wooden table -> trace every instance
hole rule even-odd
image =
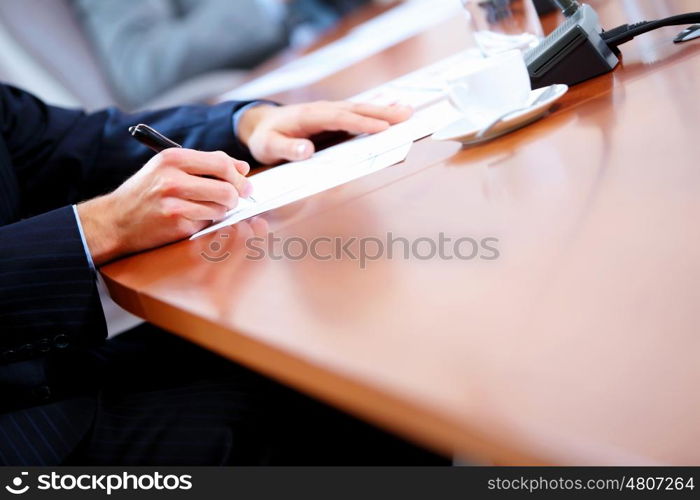
[[[484,462],[504,464],[700,464],[700,185],[700,41],[675,46],[669,41],[681,28],[669,28],[639,38],[624,47],[624,64],[613,73],[574,87],[549,118],[491,143],[462,151],[457,143],[416,142],[406,162],[265,215],[269,230],[277,238],[299,238],[405,237],[498,237],[499,260],[464,260],[384,258],[368,263],[365,270],[353,259],[250,259],[243,242],[254,230],[244,223],[196,241],[185,241],[119,261],[101,269],[116,300],[128,310],[183,337],[429,447]],[[305,89],[279,96],[287,101],[346,97],[456,52],[469,42],[461,15]],[[607,26],[698,9],[696,0],[591,1]],[[370,9],[350,20],[339,31],[373,13]],[[556,14],[545,20],[548,30],[556,24]],[[202,257],[227,256],[218,264]]]

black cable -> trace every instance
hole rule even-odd
[[[610,48],[614,50],[619,46],[631,40],[637,36],[666,26],[683,25],[696,23],[700,22],[700,12],[695,12],[673,16],[659,20],[649,22],[645,21],[633,24],[626,24],[610,30],[605,31],[600,35]]]

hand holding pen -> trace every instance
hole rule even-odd
[[[143,124],[139,124],[128,129],[132,137],[155,152],[155,153],[159,153],[166,149],[173,148],[182,148],[182,146],[174,141],[168,138],[148,125]],[[246,198],[251,201],[255,202],[255,199],[249,195],[245,195],[239,191],[242,197]],[[242,175],[246,175],[249,170],[249,166],[244,162],[238,162],[246,165],[245,173],[241,172]],[[211,176],[204,176],[210,178],[214,178]]]
[[[212,220],[223,219],[227,212],[238,205],[240,197],[249,197],[253,187],[247,178],[250,168],[246,162],[236,160],[222,152],[204,152],[184,148],[153,130],[142,125],[132,128],[132,135],[158,153],[114,191],[78,204],[77,211],[93,261],[99,266],[118,257],[156,247],[188,237],[210,225]],[[384,107],[358,103],[324,101],[290,106],[259,105],[249,109],[240,118],[237,137],[259,163],[266,164],[302,160],[312,156],[315,147],[310,138],[325,131],[341,131],[358,134],[379,132],[410,117],[412,109],[400,106]]]
[[[115,190],[107,194],[79,204],[77,210],[90,252],[96,265],[100,265],[120,256],[155,247],[187,237],[208,226],[214,220],[222,220],[228,211],[238,206],[240,198],[250,196],[253,187],[246,177],[250,169],[247,163],[232,158],[223,152],[206,152],[183,148],[155,133],[144,132],[144,127],[140,126],[132,130],[154,150],[160,151]]]

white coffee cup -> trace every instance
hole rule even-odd
[[[528,71],[521,52],[514,50],[485,59],[476,70],[449,82],[449,99],[453,106],[475,121],[487,121],[496,118],[509,111],[517,109],[526,105],[531,91],[531,85]]]

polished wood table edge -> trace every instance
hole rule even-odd
[[[272,345],[259,341],[243,332],[228,329],[140,291],[134,292],[107,274],[102,274],[112,298],[126,310],[180,337],[296,389],[421,445],[451,457],[457,449],[471,449],[470,457],[459,457],[486,463],[500,463],[512,465],[544,466],[553,464],[504,442],[500,443],[491,436],[483,436],[478,430],[465,428],[464,422],[456,422],[445,416],[436,415],[434,409],[425,408],[372,387],[361,381],[326,370],[321,366],[306,362]],[[228,336],[225,348],[216,339],[223,335]],[[325,384],[316,383],[319,378],[325,378]],[[401,414],[403,418],[396,420],[395,414]]]

